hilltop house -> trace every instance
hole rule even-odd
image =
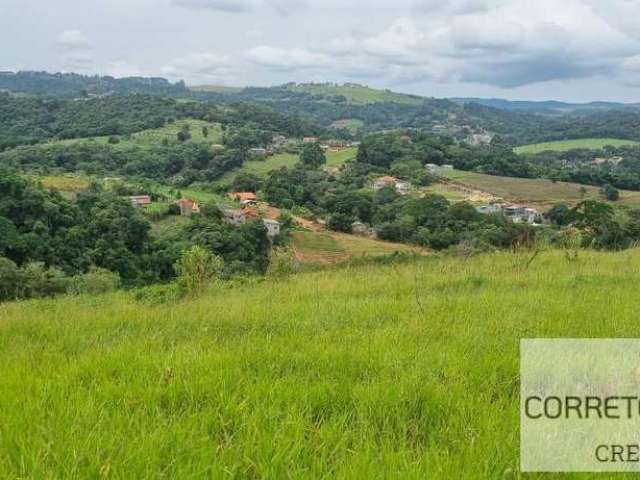
[[[151,205],[152,201],[151,197],[148,195],[140,195],[138,196],[131,196],[127,197],[127,198],[131,203],[134,207],[138,208],[145,207],[149,205]]]
[[[200,207],[198,203],[192,200],[188,199],[181,199],[174,202],[180,208],[180,212],[181,216],[189,217],[193,214],[197,214],[200,213]]]

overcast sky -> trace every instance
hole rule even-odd
[[[601,100],[640,102],[640,0],[202,0],[0,0],[0,70],[29,69],[109,74],[116,76],[149,75],[185,80],[188,84],[245,85],[271,85],[294,81],[349,81],[429,96],[471,96],[582,101]]]

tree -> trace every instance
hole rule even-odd
[[[328,219],[327,226],[330,230],[347,233],[352,233],[352,225],[355,220],[353,216],[347,214],[341,213],[335,213]]]
[[[224,266],[222,258],[212,254],[201,246],[193,246],[182,254],[175,267],[178,277],[178,284],[187,294],[194,294],[200,292],[209,283],[219,276]]]
[[[615,201],[619,200],[620,195],[619,190],[610,184],[606,184],[602,189],[602,193],[608,201]]]
[[[231,186],[234,191],[239,192],[256,192],[260,187],[260,178],[255,175],[251,173],[245,172],[241,172],[235,176]]]
[[[208,126],[203,126],[202,129],[202,133],[204,138],[208,138],[209,134],[209,130]]]
[[[316,169],[327,163],[326,162],[326,157],[321,147],[318,143],[311,143],[304,146],[303,150],[300,156],[300,160],[303,165]]]
[[[183,142],[185,142],[191,139],[191,135],[189,131],[187,130],[180,130],[182,131],[178,132],[177,137],[178,141]]]

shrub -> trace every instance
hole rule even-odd
[[[92,267],[89,272],[84,274],[73,277],[69,282],[68,293],[77,295],[80,294],[97,294],[104,293],[118,289],[120,287],[121,281],[118,274],[102,268]]]
[[[219,277],[224,267],[224,263],[221,257],[214,255],[205,249],[199,246],[194,246],[184,252],[176,264],[175,269],[178,275],[178,285],[185,293],[192,294],[200,292],[207,284]]]

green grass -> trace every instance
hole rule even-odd
[[[117,136],[120,140],[119,144],[112,145],[116,148],[134,145],[139,146],[151,146],[161,144],[164,139],[171,141],[177,142],[177,134],[187,125],[193,141],[204,142],[213,144],[222,142],[222,130],[220,124],[213,123],[192,119],[182,119],[169,124],[162,128],[147,130],[133,134],[129,137],[125,136]],[[64,144],[72,144],[82,142],[92,141],[104,144],[108,144],[109,136],[103,136],[101,137],[82,138],[74,139],[53,141],[48,143]],[[205,138],[202,130],[205,126],[209,128],[209,136]]]
[[[633,145],[638,145],[638,142],[633,141],[607,138],[603,139],[597,138],[584,139],[560,141],[541,143],[517,147],[513,150],[518,154],[535,154],[547,151],[563,152],[578,149],[582,149],[599,150],[606,146],[612,146],[617,147]]]
[[[572,263],[559,253],[542,254],[526,269],[528,255],[496,254],[464,259],[431,257],[408,264],[350,267],[308,273],[277,281],[247,282],[230,289],[215,288],[199,299],[155,306],[137,302],[127,293],[0,305],[0,412],[0,478],[44,479],[109,478],[324,478],[498,479],[519,478],[519,339],[542,337],[636,337],[638,331],[640,251],[617,253],[584,252]],[[586,474],[570,478],[613,478]],[[527,475],[540,480],[548,475]]]
[[[251,173],[263,178],[267,176],[269,172],[285,167],[292,168],[299,160],[299,155],[295,154],[283,153],[270,156],[263,160],[254,160],[245,162],[241,168],[225,174],[217,183],[230,183],[237,174],[241,172]],[[338,166],[343,165],[347,160],[354,159],[357,153],[357,148],[348,148],[338,151],[330,151],[326,152],[327,162],[327,166]]]
[[[424,253],[419,249],[403,244],[390,243],[364,237],[331,232],[293,232],[292,237],[292,243],[298,260],[304,263],[336,263],[363,256],[372,257],[390,255],[396,252],[417,253]]]
[[[440,174],[470,187],[487,192],[509,201],[526,203],[543,206],[548,206],[561,202],[574,204],[586,199],[593,198],[603,200],[598,187],[562,182],[553,182],[547,179],[527,179],[496,176],[464,171],[454,170],[440,172]],[[621,197],[618,203],[633,206],[640,205],[640,192],[628,191],[621,191]],[[586,188],[586,194],[582,195],[581,187]]]
[[[308,84],[299,84],[288,86],[291,91],[309,93],[314,95],[331,96],[344,96],[348,103],[357,104],[367,104],[383,102],[390,102],[415,105],[421,105],[425,99],[415,96],[392,92],[388,90],[381,90],[359,85]]]

